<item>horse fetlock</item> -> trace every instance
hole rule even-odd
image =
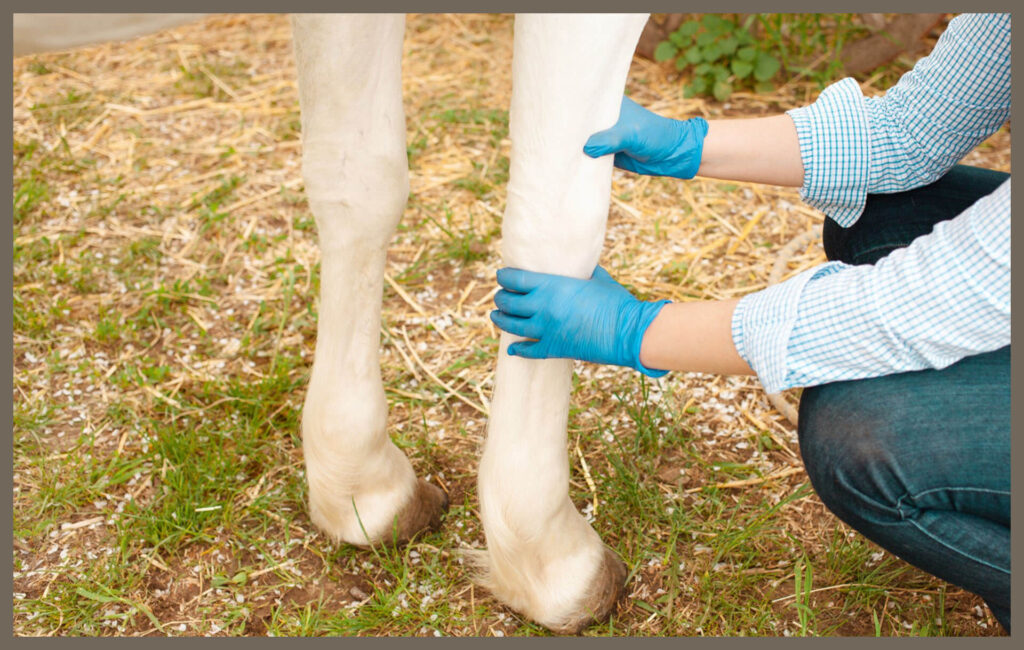
[[[579,523],[584,524],[573,529],[562,528],[556,538],[517,543],[488,532],[488,550],[470,557],[476,567],[477,581],[510,607],[557,633],[575,634],[590,625],[607,620],[623,594],[627,573],[625,565],[615,552],[603,544],[595,532],[579,517]]]
[[[418,533],[436,530],[448,505],[447,495],[437,487],[413,475],[410,467],[403,480],[394,482],[380,481],[380,487],[361,490],[345,489],[330,485],[323,475],[310,469],[307,463],[309,482],[309,510],[312,523],[335,541],[366,547],[380,544],[405,543]]]

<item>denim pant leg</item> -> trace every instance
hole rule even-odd
[[[851,227],[843,228],[830,218],[826,218],[823,227],[823,245],[828,258],[854,264],[873,264],[893,250],[908,245],[919,236],[930,233],[935,223],[953,218],[982,197],[995,191],[1010,175],[1003,172],[961,165],[957,165],[941,178],[932,184],[902,193],[869,195],[863,213]]]
[[[838,382],[804,389],[800,406],[799,431],[801,451],[811,482],[824,504],[842,520],[884,548],[915,566],[983,597],[1004,629],[1010,630],[1010,346],[993,352],[968,357],[942,370],[924,370],[862,380]],[[996,187],[1008,176],[1002,173],[960,166],[932,185],[899,194],[869,196],[864,214],[851,229],[843,229],[827,218],[823,232],[828,257],[856,264],[872,263],[930,230],[936,222],[951,218]]]

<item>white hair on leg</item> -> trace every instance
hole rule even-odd
[[[503,251],[505,264],[536,271],[589,278],[601,252],[609,203],[612,158],[590,159],[581,152],[588,135],[615,124],[631,58],[647,15],[524,15],[516,16],[510,132],[512,151],[508,200],[503,227]],[[573,632],[607,615],[622,589],[626,574],[620,559],[606,547],[568,498],[568,462],[566,432],[572,363],[566,360],[529,360],[507,356],[506,349],[516,338],[502,333],[488,433],[479,474],[480,509],[488,543],[486,557],[477,556],[483,582],[505,603],[552,629]]]
[[[401,84],[403,15],[302,15],[293,17],[303,136],[303,175],[306,192],[318,226],[321,254],[321,290],[315,358],[303,412],[302,427],[311,516],[315,524],[337,540],[364,545],[397,537],[403,540],[430,524],[436,524],[446,500],[439,489],[417,480],[407,457],[391,442],[386,429],[387,406],[381,380],[378,351],[386,247],[403,212],[409,188]]]

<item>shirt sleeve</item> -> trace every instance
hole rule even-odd
[[[966,356],[998,349],[1010,344],[1010,179],[954,219],[937,223],[933,231],[871,265],[852,266],[837,262],[823,264],[777,285],[745,296],[736,306],[732,319],[733,341],[740,356],[754,369],[768,393],[790,388],[930,368],[942,368]]]
[[[974,147],[1000,128],[1010,118],[1010,14],[962,14],[952,20],[934,48],[881,97],[865,98],[853,77],[844,79],[826,88],[812,105],[787,111],[796,126],[804,169],[801,198],[846,228],[856,222],[863,210],[867,194],[904,191],[936,181]]]

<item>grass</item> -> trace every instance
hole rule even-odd
[[[15,61],[13,306],[14,326],[13,514],[14,632],[19,635],[548,635],[547,631],[515,615],[470,581],[458,549],[483,547],[474,481],[486,420],[423,372],[424,366],[466,399],[485,404],[498,340],[488,321],[508,165],[507,72],[482,63],[507,60],[511,42],[508,16],[410,17],[406,78],[445,72],[456,86],[475,89],[470,102],[456,93],[407,92],[412,195],[388,256],[387,272],[409,298],[385,287],[380,354],[392,435],[420,475],[446,488],[452,503],[441,530],[420,536],[403,548],[360,549],[334,544],[314,529],[307,516],[298,421],[315,340],[319,269],[315,221],[298,185],[297,110],[286,19],[282,16],[214,17],[172,39]],[[799,473],[771,480],[779,468],[797,466],[791,425],[773,411],[754,381],[689,375],[646,381],[629,372],[578,364],[569,421],[570,497],[630,569],[627,597],[615,617],[585,635],[992,635],[995,622],[974,610],[980,601],[885,554],[829,516]],[[693,253],[731,232],[709,214],[742,228],[747,185],[648,181],[617,174],[612,191],[617,200],[658,218],[640,220],[613,203],[605,264],[638,291],[681,299],[729,295],[762,282],[775,250],[817,221],[784,207],[771,227],[759,227],[711,265]],[[204,69],[244,98],[227,111],[202,108],[140,116],[107,105],[148,108],[185,104],[198,96],[235,101]],[[671,87],[657,66],[637,61],[630,89],[638,96]],[[471,66],[435,44],[456,26],[477,49]],[[777,208],[798,202],[791,192],[760,196]],[[58,68],[81,71],[95,68],[90,87]],[[732,110],[761,110],[755,99],[736,99]],[[762,481],[741,489],[721,485],[736,480]],[[793,264],[811,263],[820,252],[812,250]],[[998,162],[1001,146],[983,151]],[[406,360],[414,349],[423,367]]]

